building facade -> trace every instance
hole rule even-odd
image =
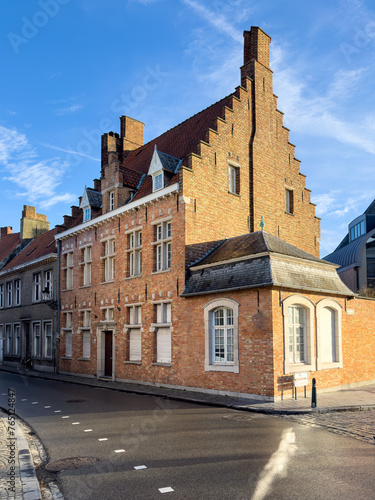
[[[125,116],[121,117],[119,134],[112,132],[102,135],[102,173],[92,188],[86,188],[80,203],[85,219],[57,235],[61,278],[60,297],[60,372],[225,393],[237,393],[273,400],[289,389],[294,372],[306,371],[316,376],[324,388],[347,385],[353,362],[348,360],[344,351],[348,338],[343,326],[349,324],[353,293],[338,279],[335,266],[319,259],[320,224],[292,145],[273,91],[269,55],[270,37],[255,26],[244,37],[244,64],[241,69],[241,84],[233,93],[146,144],[143,123]],[[357,381],[375,379],[375,369],[356,373]],[[374,332],[365,330],[371,343]],[[257,230],[266,223],[267,233]]]

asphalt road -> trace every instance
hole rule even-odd
[[[16,391],[18,413],[35,431],[43,442],[51,462],[67,458],[86,457],[99,459],[95,464],[57,473],[57,480],[66,500],[147,499],[171,498],[176,499],[246,499],[253,500],[272,499],[283,500],[354,499],[358,500],[374,498],[375,482],[373,471],[375,466],[375,446],[280,418],[171,401],[155,397],[135,395],[115,391],[37,379],[29,379],[0,371],[0,406],[6,407],[7,398],[1,395],[11,387]]]

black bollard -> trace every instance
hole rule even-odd
[[[316,408],[317,404],[317,400],[316,385],[316,380],[314,377],[312,380],[312,395],[311,406],[312,408]]]

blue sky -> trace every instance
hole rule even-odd
[[[272,37],[271,64],[274,74],[274,92],[279,96],[278,107],[285,113],[284,124],[291,129],[290,140],[296,147],[296,157],[302,161],[301,168],[322,221],[321,256],[331,252],[346,233],[348,223],[366,209],[375,196],[375,95],[373,90],[375,71],[375,8],[370,0],[340,0],[305,2],[290,0],[114,0],[107,2],[100,0],[20,0],[1,3],[0,52],[2,64],[0,107],[0,226],[12,226],[17,232],[23,204],[35,205],[39,213],[47,214],[52,226],[58,224],[83,192],[84,186],[100,175],[100,134],[112,130],[119,132],[119,115],[126,114],[146,123],[144,140],[148,141],[233,91],[240,81],[239,68],[242,63],[242,31],[258,25]]]

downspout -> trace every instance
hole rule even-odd
[[[60,267],[61,261],[61,240],[58,240],[57,245],[58,252],[57,269],[57,332],[56,339],[55,360],[54,373],[58,373],[59,353],[60,331],[60,313],[61,305],[60,292],[61,276],[60,272],[61,266]]]
[[[255,86],[255,82],[253,78],[251,81],[251,90],[252,94],[251,98],[252,114],[251,118],[252,130],[250,138],[249,149],[249,202],[250,206],[249,209],[250,221],[249,228],[249,232],[254,232],[254,176],[253,172],[254,166],[254,152],[253,150],[256,131],[256,103]]]

